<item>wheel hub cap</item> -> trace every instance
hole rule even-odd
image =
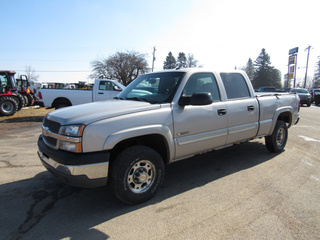
[[[278,146],[281,146],[283,144],[285,137],[285,133],[283,129],[282,128],[280,129],[279,130],[277,134],[277,138],[276,136]]]
[[[141,160],[133,165],[129,171],[128,174],[127,179],[127,183],[131,191],[135,193],[142,193],[148,190],[152,185],[154,181],[155,177],[155,166],[149,161],[145,160]]]

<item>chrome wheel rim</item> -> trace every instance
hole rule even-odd
[[[283,145],[285,140],[286,134],[285,130],[284,128],[280,128],[277,133],[276,138],[276,142],[279,147]]]
[[[146,160],[141,160],[134,164],[131,168],[128,173],[127,179],[127,183],[131,191],[135,193],[142,193],[147,191],[152,185],[154,181],[156,172],[155,167],[150,161]]]

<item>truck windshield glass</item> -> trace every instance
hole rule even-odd
[[[185,73],[182,72],[166,72],[162,73],[155,73],[143,75],[140,76],[127,86],[118,96],[119,99],[124,100],[128,100],[143,101],[148,102],[152,104],[167,103],[171,102],[176,91],[180,81]]]

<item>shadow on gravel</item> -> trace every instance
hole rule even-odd
[[[22,117],[7,119],[5,120],[1,120],[1,117],[0,119],[0,123],[7,123],[24,122],[42,122],[44,116],[34,116],[30,117]]]
[[[254,141],[201,155],[171,164],[167,166],[165,180],[158,194],[148,202],[134,206],[126,206],[116,199],[108,188],[83,189],[71,187],[66,184],[58,182],[51,174],[45,171],[32,178],[2,185],[0,187],[0,197],[2,212],[2,219],[5,219],[0,226],[0,231],[6,239],[61,239],[65,238],[76,239],[93,239],[97,240],[111,238],[106,233],[93,228],[112,219],[148,206],[153,205],[152,211],[156,214],[164,210],[158,203],[190,190],[203,186],[216,180],[246,169],[254,167],[273,158],[278,155],[269,153],[262,142]],[[207,194],[215,195],[211,192]]]

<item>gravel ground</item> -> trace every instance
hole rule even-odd
[[[45,108],[37,106],[33,106],[35,107],[30,107],[24,108],[19,111],[12,116],[7,117],[5,116],[0,116],[0,130],[2,134],[11,129],[22,127],[26,126],[30,124],[30,122],[41,122],[44,116],[48,113],[54,110],[53,108]]]

